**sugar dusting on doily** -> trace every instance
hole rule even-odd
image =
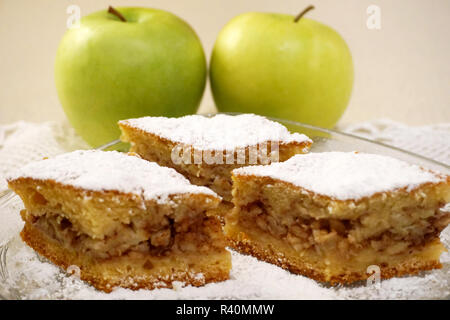
[[[49,262],[41,261],[37,254],[27,246],[16,236],[10,244],[7,260],[9,276],[7,286],[14,289],[7,293],[9,298],[36,299],[442,299],[450,296],[450,253],[445,253],[440,257],[444,268],[435,270],[423,272],[419,275],[383,280],[380,284],[367,286],[365,282],[346,287],[327,287],[315,281],[305,277],[292,274],[278,267],[232,251],[233,266],[230,276],[230,280],[218,283],[213,283],[200,287],[185,286],[181,283],[176,282],[173,289],[140,290],[136,291],[121,288],[115,289],[109,294],[98,291],[84,282],[73,276],[69,276],[63,271]],[[443,231],[441,238],[448,248],[450,237],[450,226]]]

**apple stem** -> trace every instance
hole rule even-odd
[[[305,14],[315,8],[314,7],[313,5],[312,5],[310,5],[306,8],[295,17],[294,22],[295,23],[297,23]]]
[[[122,22],[127,22],[123,15],[114,8],[115,7],[109,6],[108,11],[108,13],[112,14],[119,18]]]

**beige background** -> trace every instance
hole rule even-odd
[[[265,0],[170,0],[135,1],[49,0],[0,0],[0,123],[8,123],[19,120],[41,121],[65,119],[58,101],[53,81],[53,61],[58,43],[66,29],[67,7],[72,4],[78,5],[83,15],[106,7],[110,4],[116,6],[149,6],[171,11],[189,22],[200,36],[208,58],[218,32],[235,15],[250,11],[281,12],[295,14],[311,3],[317,8],[308,14],[310,18],[318,20],[333,27],[346,39],[352,52],[355,66],[355,84],[350,104],[340,123],[344,124],[379,118],[389,118],[413,125],[446,122],[450,122],[450,65],[449,61],[450,1],[446,0],[385,0],[381,1],[353,0],[300,1],[288,0],[269,1]],[[373,3],[381,8],[381,30],[370,30],[366,27],[367,7]],[[207,87],[200,110],[204,112],[214,110],[210,92]]]

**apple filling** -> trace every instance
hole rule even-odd
[[[372,221],[370,229],[366,222],[367,217],[362,216],[356,219],[318,219],[310,217],[297,217],[281,220],[266,206],[259,202],[254,202],[240,208],[238,224],[245,230],[257,228],[261,231],[269,234],[277,239],[281,239],[299,253],[311,249],[320,254],[337,256],[346,259],[356,256],[360,253],[361,249],[369,247],[375,251],[390,255],[407,253],[416,247],[420,247],[438,236],[450,220],[450,212],[440,211],[434,215],[424,218],[413,218],[421,215],[420,211],[425,209],[418,208],[414,211],[405,211],[403,219],[408,220],[416,220],[406,228],[398,228],[392,225],[387,225],[381,230],[375,227],[381,221]],[[367,230],[379,230],[376,234]]]
[[[142,254],[156,256],[163,256],[174,253],[209,252],[215,250],[223,250],[225,241],[215,235],[221,232],[219,223],[215,218],[207,217],[192,219],[185,219],[176,223],[173,219],[166,218],[164,223],[158,226],[152,225],[148,221],[135,219],[129,224],[121,224],[112,234],[106,235],[101,239],[95,239],[84,233],[79,232],[69,220],[58,214],[48,214],[35,216],[22,212],[28,222],[67,248],[82,252],[94,258],[105,259],[123,255]]]

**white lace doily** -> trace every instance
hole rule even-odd
[[[89,147],[74,131],[67,123],[60,123],[48,122],[39,124],[26,122],[21,121],[10,125],[0,126],[0,193],[8,188],[4,177],[6,173],[18,168],[31,161],[42,159],[44,157],[52,156],[76,149],[85,149]],[[18,214],[13,212],[2,212],[0,218],[0,245],[6,241],[22,227],[22,222]]]
[[[22,121],[10,125],[0,126],[0,191],[6,189],[6,184],[3,178],[6,173],[31,161],[78,149],[85,149],[90,148],[74,131],[67,123],[46,122],[37,124]],[[398,147],[450,165],[450,123],[419,127],[412,127],[388,120],[377,120],[353,125],[339,129],[345,132],[364,137]]]
[[[115,290],[111,295],[99,292],[79,280],[68,278],[56,266],[41,261],[34,251],[23,244],[17,236],[23,224],[14,206],[9,206],[11,210],[4,210],[0,216],[0,245],[15,235],[10,245],[10,253],[14,252],[13,264],[15,283],[22,283],[27,289],[25,298],[100,299],[116,298],[153,299],[237,299],[338,299],[355,298],[359,299],[434,298],[442,298],[450,295],[450,278],[449,274],[450,256],[447,252],[440,258],[445,265],[443,269],[425,273],[419,276],[392,279],[381,282],[379,287],[366,287],[326,288],[307,278],[291,274],[275,266],[233,252],[233,267],[229,281],[197,288],[176,286],[175,290],[164,289],[149,291],[132,291],[124,289]],[[0,127],[0,192],[7,187],[3,177],[6,173],[31,161],[73,150],[90,148],[74,132],[67,123],[46,123],[36,124],[24,122],[19,122],[14,124]],[[450,124],[421,127],[410,127],[387,120],[378,120],[349,126],[340,130],[411,151],[450,165]]]
[[[67,123],[60,123],[48,122],[39,124],[26,122],[21,121],[10,125],[0,126],[0,191],[6,188],[6,183],[3,178],[6,173],[22,166],[28,162],[41,159],[44,157],[52,156],[77,149],[85,149],[89,147],[74,131]]]
[[[343,129],[343,131],[390,145],[427,157],[445,164],[450,165],[450,123],[445,123],[434,125],[414,127],[407,126],[387,119],[378,120],[351,125]]]

